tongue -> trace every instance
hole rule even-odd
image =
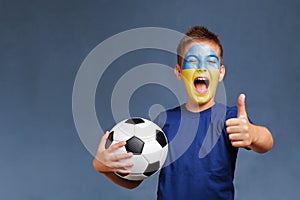
[[[207,89],[208,90],[205,83],[198,83],[196,84],[195,85],[196,91],[201,94],[203,94],[207,93]]]

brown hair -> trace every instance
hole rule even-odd
[[[220,61],[222,61],[223,54],[223,50],[222,45],[217,35],[210,31],[206,28],[202,26],[195,26],[191,28],[190,28],[185,35],[180,41],[177,48],[177,62],[181,67],[182,60],[184,59],[183,56],[185,48],[187,45],[196,40],[208,41],[212,41],[213,42],[218,46],[220,50],[220,54],[221,58]]]

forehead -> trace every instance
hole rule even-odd
[[[186,56],[187,52],[192,51],[201,51],[206,54],[207,54],[212,51],[220,58],[220,49],[218,45],[211,41],[203,40],[205,41],[194,41],[187,45],[185,48],[183,56],[184,57]]]

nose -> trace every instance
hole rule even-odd
[[[204,66],[204,62],[199,62],[198,65],[198,71],[207,71],[207,69],[205,65]]]
[[[200,72],[206,72],[207,70],[207,68],[202,65],[201,65],[196,69]]]
[[[197,69],[198,72],[202,73],[206,73],[207,71],[207,69],[205,68],[200,68],[202,69]]]

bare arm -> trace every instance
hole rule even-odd
[[[121,178],[114,173],[112,172],[101,172],[102,169],[101,168],[105,168],[105,166],[103,166],[101,167],[102,163],[100,162],[95,158],[93,160],[93,165],[95,170],[101,173],[112,182],[118,185],[128,189],[133,189],[137,187],[143,181],[132,181]]]
[[[121,160],[132,157],[132,153],[118,154],[114,154],[115,151],[119,148],[123,147],[126,143],[124,142],[120,142],[115,144],[111,146],[107,149],[105,149],[105,143],[109,134],[109,132],[105,132],[107,133],[102,137],[95,157],[93,160],[93,164],[94,168],[96,171],[101,173],[112,182],[118,185],[128,189],[132,189],[138,186],[142,181],[132,181],[124,179],[116,175],[114,172],[122,173],[127,174],[125,173],[130,173],[130,171],[123,168],[128,167],[129,167],[133,165],[133,163],[127,162],[121,162]]]
[[[266,127],[253,125],[254,124],[250,124],[249,127],[249,131],[252,138],[251,140],[253,141],[251,143],[248,147],[258,153],[264,153],[270,150],[273,146],[273,140],[272,136],[270,132]]]

